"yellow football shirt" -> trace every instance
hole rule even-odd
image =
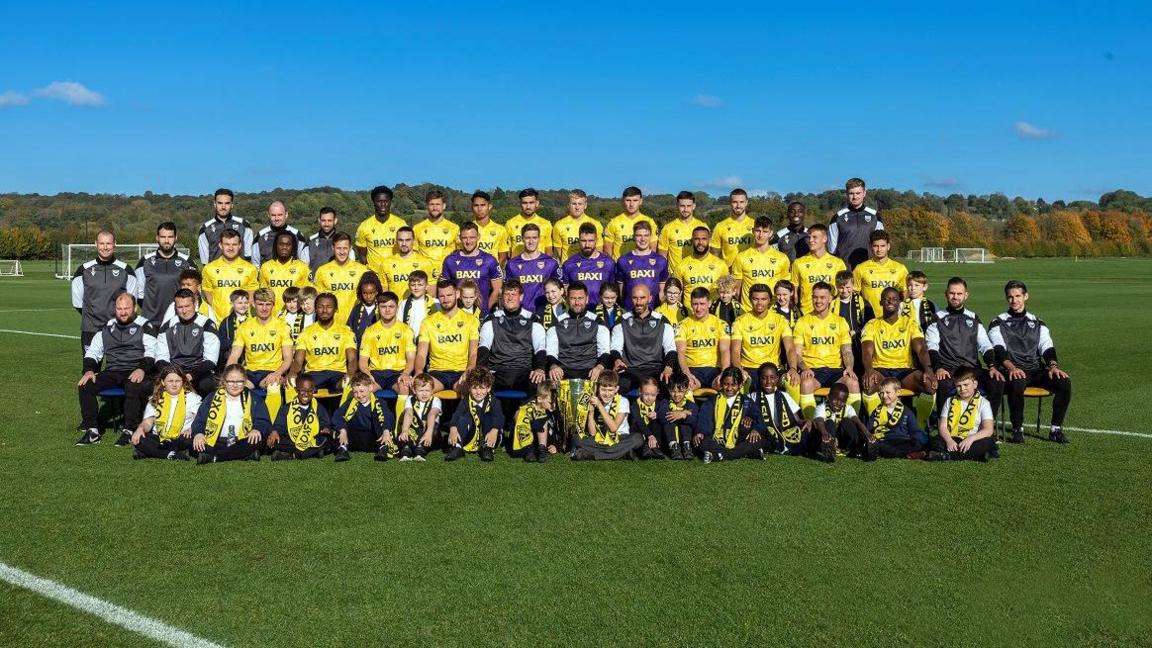
[[[751,287],[756,284],[766,284],[771,292],[770,299],[774,301],[774,291],[776,283],[782,279],[790,279],[791,265],[787,255],[771,247],[764,253],[753,247],[739,252],[732,266],[732,274],[741,281],[742,305],[745,311],[751,311],[750,292]]]
[[[270,288],[275,294],[274,312],[279,312],[283,306],[282,295],[287,288],[294,286],[300,288],[310,285],[309,278],[311,270],[307,264],[298,259],[292,259],[287,263],[283,263],[277,260],[269,260],[262,263],[259,269],[259,286]]]
[[[421,221],[412,226],[416,244],[415,251],[422,253],[434,262],[436,266],[442,265],[443,259],[456,250],[460,231],[459,226],[443,217],[436,224],[427,219]]]
[[[296,345],[298,351],[302,350],[305,354],[304,371],[308,372],[319,371],[336,371],[342,373],[347,372],[346,350],[356,350],[356,342],[354,332],[346,325],[333,322],[327,330],[318,322],[306,327],[297,338]]]
[[[479,241],[478,248],[483,251],[499,259],[501,253],[508,254],[511,246],[508,237],[508,233],[505,226],[489,218],[488,222],[484,225],[477,224],[479,235]]]
[[[695,217],[686,222],[679,217],[665,224],[660,232],[658,249],[664,252],[668,261],[670,274],[675,277],[681,258],[692,255],[692,234],[694,229],[698,227],[707,227],[706,223]]]
[[[719,279],[728,274],[729,269],[722,259],[713,254],[707,254],[704,258],[698,259],[691,255],[683,257],[679,263],[679,270],[676,275],[684,285],[684,302],[689,303],[691,292],[698,287],[708,288],[711,299],[717,298],[716,284]]]
[[[209,302],[214,312],[223,320],[231,313],[230,294],[237,289],[242,289],[251,292],[259,288],[258,271],[253,264],[239,257],[229,262],[221,256],[205,265],[202,271],[202,291],[210,296]]]
[[[871,259],[858,265],[853,271],[854,286],[872,307],[875,314],[879,317],[882,313],[880,302],[882,293],[885,288],[891,286],[903,293],[906,289],[907,269],[902,263],[887,257],[881,264]]]
[[[750,312],[745,313],[736,319],[731,328],[730,336],[732,340],[739,340],[741,344],[740,366],[748,370],[755,370],[765,362],[780,363],[783,339],[793,337],[793,331],[787,320],[778,313],[770,310],[761,318]]]
[[[659,242],[659,229],[652,218],[642,213],[638,213],[635,217],[630,217],[624,213],[620,213],[609,221],[604,231],[604,241],[613,245],[613,256],[616,260],[636,248],[633,241],[634,225],[639,219],[648,222],[651,228],[653,241]],[[658,244],[654,244],[652,248],[658,248]]]
[[[711,245],[725,261],[729,266],[734,262],[738,253],[754,245],[752,232],[754,224],[754,219],[746,213],[743,219],[737,220],[731,217],[726,218],[716,225],[711,241]]]
[[[272,317],[266,324],[261,322],[255,317],[250,317],[237,328],[234,344],[241,344],[244,348],[242,361],[248,371],[273,371],[279,368],[283,362],[283,348],[293,347],[290,328],[281,317]]]
[[[421,341],[427,340],[429,344],[428,363],[428,371],[464,371],[467,367],[470,342],[479,340],[479,321],[475,316],[457,310],[452,317],[447,317],[443,311],[438,311],[426,317],[420,326],[419,337]]]
[[[505,226],[510,246],[509,258],[517,256],[524,252],[524,248],[522,240],[522,227],[528,224],[536,224],[540,229],[540,243],[538,249],[545,252],[552,245],[553,235],[553,227],[550,221],[535,213],[531,218],[525,218],[522,214],[518,214],[509,220]]]
[[[568,214],[553,224],[553,235],[551,244],[558,252],[558,261],[561,262],[580,252],[579,241],[579,228],[586,223],[593,225],[596,230],[596,249],[603,249],[603,226],[595,219],[585,214],[575,219]]]
[[[843,260],[826,252],[823,256],[817,257],[812,253],[799,258],[792,264],[793,282],[800,293],[801,312],[809,313],[813,311],[811,292],[812,286],[821,281],[828,283],[832,288],[833,299],[836,295],[835,276],[838,272],[848,270]]]
[[[814,314],[803,315],[797,322],[793,330],[795,344],[802,347],[801,360],[809,368],[842,368],[841,346],[851,344],[850,326],[843,317],[829,313],[823,319]]]
[[[382,321],[378,321],[369,326],[363,334],[360,346],[360,355],[368,357],[370,371],[403,371],[407,365],[407,355],[415,353],[416,349],[413,332],[408,325],[397,320],[390,326],[385,326]]]
[[[406,225],[406,221],[394,214],[390,214],[388,218],[383,222],[373,215],[365,220],[358,226],[355,239],[355,246],[366,248],[367,256],[363,261],[367,266],[375,271],[379,272],[384,259],[395,253],[396,231]]]
[[[861,342],[872,341],[874,345],[873,368],[896,369],[916,368],[916,364],[912,353],[912,340],[924,337],[917,321],[907,316],[899,316],[893,325],[881,318],[872,319],[865,325],[861,334]]]
[[[702,321],[690,317],[680,321],[676,336],[677,342],[683,341],[685,345],[684,355],[686,363],[690,368],[707,367],[720,368],[720,345],[729,345],[731,337],[728,325],[714,315],[710,314]]]
[[[414,270],[422,270],[429,276],[429,290],[434,292],[434,286],[440,275],[442,264],[438,264],[422,254],[413,251],[406,257],[394,255],[385,260],[379,276],[385,290],[393,292],[401,299],[407,297],[410,293],[408,286],[409,276]]]
[[[370,269],[365,265],[350,258],[343,266],[334,260],[319,267],[314,274],[313,285],[319,293],[329,292],[337,297],[338,310],[335,318],[337,322],[345,323],[353,308],[358,298],[357,287],[361,278]]]
[[[690,311],[682,305],[674,305],[663,303],[654,311],[663,316],[668,322],[672,324],[675,332],[679,332],[679,323],[691,316]]]

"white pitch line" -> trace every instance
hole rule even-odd
[[[144,636],[177,648],[223,648],[222,645],[201,638],[162,622],[73,589],[48,579],[41,578],[0,561],[0,579],[9,583],[63,603]]]
[[[1123,431],[1095,429],[1064,426],[1063,429],[1068,431],[1081,432],[1095,434],[1113,435],[1128,436],[1144,438],[1152,438],[1152,434]]]
[[[60,334],[29,331],[5,329],[0,329],[0,333],[8,333],[60,338],[69,339],[80,339],[79,336]]]

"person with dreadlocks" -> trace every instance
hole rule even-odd
[[[374,392],[374,379],[369,375],[358,371],[353,374],[351,381],[351,393],[346,397],[331,416],[331,428],[338,431],[335,462],[349,461],[351,451],[374,452],[376,461],[386,461],[397,453],[391,434],[395,423],[393,414],[381,399],[377,399]]]
[[[519,407],[515,415],[510,456],[522,458],[526,462],[546,463],[551,455],[557,452],[559,443],[558,435],[561,430],[555,405],[555,389],[552,383],[545,381],[535,386],[535,393],[533,398]]]
[[[192,424],[193,450],[198,453],[197,463],[202,464],[241,459],[259,461],[261,442],[272,426],[263,399],[252,397],[251,391],[246,387],[247,377],[242,366],[234,364],[227,366],[222,375],[223,388],[217,390],[203,401]]]
[[[738,366],[726,367],[720,377],[720,392],[712,401],[701,408],[697,431],[693,438],[693,444],[700,452],[704,463],[709,464],[714,462],[744,458],[762,459],[764,455],[765,439],[763,432],[754,428],[748,401],[740,393],[744,375]]]
[[[191,447],[191,425],[201,401],[184,372],[177,365],[169,365],[160,372],[154,386],[153,392],[145,407],[143,419],[132,435],[133,459],[150,458],[188,460]]]
[[[812,422],[801,418],[800,409],[794,399],[785,391],[780,390],[780,375],[778,367],[774,363],[766,362],[757,370],[761,389],[750,396],[754,430],[760,431],[766,436],[765,449],[769,453],[812,457],[828,463],[835,462],[835,437],[819,427],[813,428]]]
[[[493,376],[488,370],[480,368],[471,368],[464,377],[468,395],[457,408],[451,420],[445,461],[453,461],[463,458],[466,453],[477,453],[481,461],[490,462],[494,460],[494,449],[498,443],[500,432],[504,426],[504,417],[501,404],[491,393],[494,380]]]
[[[434,394],[434,378],[425,372],[413,377],[411,395],[400,397],[400,405],[401,417],[396,438],[399,450],[399,458],[401,462],[411,461],[424,462],[433,444],[439,420],[443,407],[441,400]]]
[[[326,409],[319,406],[314,397],[316,390],[315,380],[303,373],[296,381],[296,398],[280,409],[266,444],[273,449],[271,460],[275,461],[297,459],[319,458],[329,453],[332,449],[332,439],[330,419]]]
[[[874,410],[869,418],[870,432],[864,458],[869,461],[878,458],[899,458],[920,459],[924,457],[923,446],[927,442],[927,438],[918,425],[914,409],[908,412],[900,398],[901,381],[894,377],[886,377],[881,382],[879,388],[880,406]]]
[[[584,431],[574,442],[575,447],[570,458],[575,461],[590,460],[613,460],[633,457],[633,451],[638,449],[645,443],[643,434],[632,434],[628,423],[630,408],[628,399],[620,394],[619,377],[615,372],[604,372],[597,377],[595,394],[589,395],[588,413],[584,423]]]

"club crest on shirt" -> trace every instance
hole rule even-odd
[[[648,260],[650,266],[654,266],[656,264],[656,260],[655,258],[651,258]]]
[[[193,328],[191,332],[191,333],[193,337],[197,337],[200,333],[200,329],[198,328]]]
[[[826,265],[826,269],[832,269],[833,265],[831,262],[827,262]]]
[[[394,332],[394,339],[400,339],[401,335],[401,333],[400,332],[396,332],[395,334]]]
[[[974,321],[970,319],[965,319],[965,323],[968,328],[972,328],[974,325]]]
[[[543,269],[545,264],[544,263],[543,261],[537,261],[536,265],[538,269]]]
[[[654,329],[657,324],[657,320],[653,319],[649,321],[649,326]]]
[[[476,265],[478,266],[482,265],[483,261],[481,258],[477,258],[475,261]]]
[[[604,262],[602,261],[598,261],[597,260],[596,265],[598,269],[602,269],[604,266]]]
[[[462,321],[457,322],[457,328],[462,328],[464,324],[464,322]]]
[[[129,332],[130,335],[134,335],[138,329],[138,327],[132,326],[134,327],[130,327]]]
[[[584,328],[586,329],[590,329],[593,323],[589,320],[585,319],[582,323]]]
[[[1033,329],[1036,327],[1036,323],[1033,321],[1029,321],[1028,323],[1028,327],[1031,329]]]
[[[120,269],[113,269],[113,271],[112,272],[114,277],[118,277],[120,271],[118,270]]]
[[[338,333],[333,335],[334,339],[337,340],[337,341],[341,339],[341,334]]]
[[[864,218],[866,223],[869,223],[871,220],[871,216],[867,214],[866,214]]]

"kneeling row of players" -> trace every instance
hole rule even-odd
[[[900,383],[888,378],[879,389],[883,404],[863,420],[847,402],[848,392],[844,385],[835,384],[811,420],[804,419],[796,402],[781,388],[778,367],[767,363],[758,370],[758,390],[743,394],[743,373],[732,367],[722,373],[717,397],[693,403],[686,380],[674,378],[664,399],[654,378],[642,382],[635,402],[620,394],[616,373],[603,373],[577,409],[579,420],[565,421],[557,410],[557,386],[545,381],[515,413],[506,444],[510,456],[543,463],[563,451],[573,460],[657,459],[700,459],[707,463],[745,458],[762,459],[769,454],[800,455],[831,463],[840,455],[871,461],[880,458],[985,461],[996,454],[991,406],[978,392],[975,372],[961,370],[955,375],[956,393],[941,408],[938,427],[931,440],[899,398]],[[493,374],[483,369],[472,370],[466,377],[467,395],[459,401],[444,437],[438,430],[443,404],[434,394],[432,377],[425,374],[414,378],[411,395],[400,397],[395,412],[374,394],[372,377],[358,373],[352,380],[348,394],[331,414],[316,402],[314,381],[304,373],[296,380],[295,398],[281,407],[272,422],[261,398],[251,396],[242,367],[230,366],[223,375],[223,386],[201,402],[179,370],[162,371],[140,425],[131,436],[134,458],[196,459],[200,463],[234,460],[258,460],[267,453],[274,460],[317,458],[332,454],[337,462],[347,461],[355,451],[372,452],[376,461],[424,461],[432,450],[443,450],[444,461],[455,461],[475,452],[482,461],[492,461],[505,436],[504,404],[492,396]]]

